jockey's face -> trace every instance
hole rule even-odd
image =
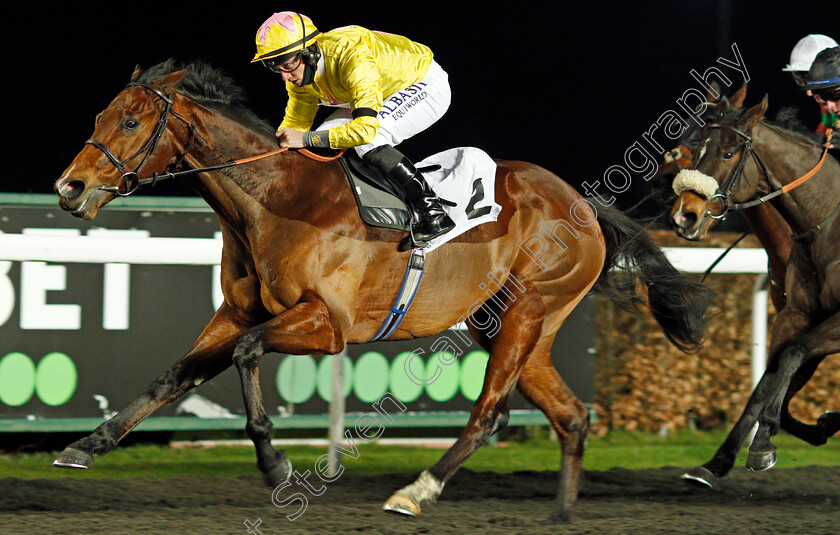
[[[834,114],[840,113],[840,89],[834,88],[836,89],[821,91],[819,93],[815,92],[813,94],[814,99],[820,104],[826,108],[826,110]]]
[[[297,59],[297,66],[293,70],[289,71],[284,71],[286,70],[280,72],[283,80],[287,82],[291,82],[300,87],[303,80],[304,75],[305,63],[298,58]]]

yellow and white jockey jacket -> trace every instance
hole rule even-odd
[[[348,148],[366,144],[372,141],[379,127],[378,114],[383,106],[383,99],[420,81],[426,74],[433,60],[433,53],[428,47],[401,36],[373,31],[357,26],[330,30],[317,39],[322,55],[313,83],[299,87],[287,81],[289,98],[284,119],[278,129],[286,127],[305,132],[310,130],[320,102],[332,105],[349,104],[354,120],[329,130],[329,146],[336,149]]]

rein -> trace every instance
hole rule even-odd
[[[103,153],[122,174],[112,186],[99,186],[100,190],[110,192],[125,198],[137,191],[141,186],[154,185],[161,180],[205,172],[220,170],[265,159],[287,151],[286,147],[249,157],[228,161],[215,165],[178,171],[165,171],[161,173],[154,173],[149,177],[140,179],[139,174],[155,150],[168,124],[170,114],[187,124],[190,131],[190,139],[186,150],[178,159],[174,166],[179,167],[184,161],[191,147],[195,137],[195,123],[184,116],[173,110],[173,99],[152,86],[132,81],[126,88],[139,87],[148,90],[164,101],[165,107],[155,128],[146,143],[133,155],[122,161],[104,144],[92,138],[87,140],[85,144],[94,146]],[[297,149],[299,153],[315,161],[326,162],[335,160],[343,155],[344,149],[333,156],[322,156],[305,149]],[[126,171],[126,164],[144,153],[145,155],[134,171]]]

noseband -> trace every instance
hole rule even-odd
[[[182,163],[188,152],[195,135],[195,123],[173,110],[173,100],[157,89],[147,84],[133,82],[128,84],[125,88],[139,87],[151,92],[164,101],[165,107],[158,122],[149,138],[137,152],[124,160],[120,160],[109,148],[102,143],[92,138],[87,140],[85,144],[94,146],[104,153],[121,174],[114,184],[110,186],[100,186],[100,190],[107,191],[123,197],[129,196],[137,190],[144,181],[139,178],[139,174],[155,150],[167,126],[170,116],[174,116],[187,124],[191,135],[187,150],[181,155],[175,165],[176,167]],[[126,165],[133,160],[143,155],[142,159],[136,168],[132,171],[127,170]],[[156,174],[153,180],[157,180]]]

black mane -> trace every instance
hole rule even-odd
[[[798,115],[797,109],[793,107],[784,107],[778,111],[774,119],[770,124],[782,130],[814,145],[820,146],[824,140],[814,129],[807,126]]]
[[[200,103],[228,112],[261,128],[271,129],[268,123],[258,118],[246,105],[246,92],[233,79],[228,73],[201,61],[195,61],[184,63],[174,59],[169,59],[143,71],[137,81],[141,83],[150,83],[166,75],[183,70],[186,70],[177,91],[182,94]]]
[[[801,121],[795,108],[789,107],[781,108],[772,121],[768,117],[761,118],[761,123],[781,133],[786,135],[796,141],[817,147],[822,146],[822,140],[815,130],[809,128]],[[725,111],[723,116],[718,118],[718,122],[732,126],[736,124],[740,118],[748,112],[749,108],[739,108],[737,109],[729,109]]]

